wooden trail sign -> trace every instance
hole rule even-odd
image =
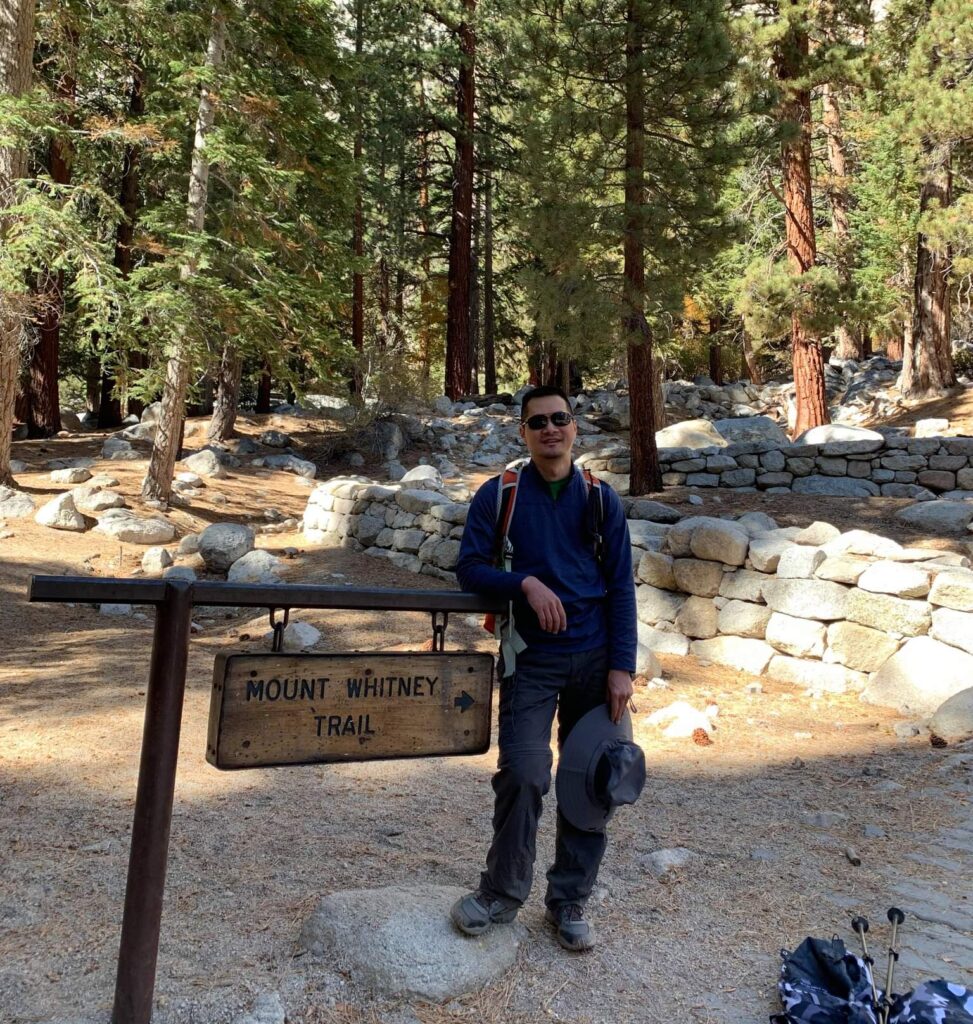
[[[324,762],[483,753],[489,748],[494,658],[490,654],[381,652],[322,655],[219,655],[215,662],[206,759],[220,769]]]

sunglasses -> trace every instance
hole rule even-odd
[[[552,426],[559,428],[567,427],[574,419],[573,415],[565,411],[557,411],[549,416],[542,414],[536,414],[527,418],[524,422],[529,429],[537,431],[546,428],[549,421]]]

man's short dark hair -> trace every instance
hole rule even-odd
[[[524,394],[521,403],[521,422],[525,421],[527,417],[527,410],[529,402],[533,400],[548,397],[559,397],[564,401],[569,411],[571,410],[570,399],[560,387],[552,385],[541,385],[530,390]]]

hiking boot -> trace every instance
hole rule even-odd
[[[592,949],[595,944],[593,932],[585,917],[583,905],[576,903],[565,903],[552,908],[548,907],[545,919],[555,927],[557,940],[562,947],[570,951],[583,952]]]
[[[457,900],[452,907],[450,913],[451,919],[458,929],[467,935],[476,936],[482,934],[495,923],[509,923],[514,920],[519,910],[519,905],[511,901],[489,895],[480,890],[476,890]]]

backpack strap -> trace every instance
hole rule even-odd
[[[511,463],[504,470],[498,479],[497,502],[495,520],[494,566],[509,572],[511,568],[512,558],[512,547],[509,540],[509,531],[524,463]]]
[[[589,532],[593,539],[593,547],[596,560],[601,569],[603,564],[604,548],[603,526],[604,522],[604,498],[602,481],[593,475],[586,467],[581,470],[587,489],[586,524]]]

